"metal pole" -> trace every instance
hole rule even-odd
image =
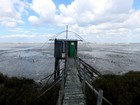
[[[68,39],[68,24],[66,27],[66,39]]]

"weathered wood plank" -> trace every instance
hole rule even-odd
[[[78,72],[76,66],[75,60],[72,58],[68,58],[68,68],[66,81],[64,90],[64,94],[63,105],[85,105],[85,101],[83,92],[82,91],[82,87],[81,83],[77,74],[78,74]]]

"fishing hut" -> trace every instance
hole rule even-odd
[[[65,39],[57,39],[55,36],[55,39],[50,39],[53,40],[54,40],[54,49],[55,65],[55,70],[54,79],[56,79],[60,76],[61,64],[60,66],[61,61],[66,62],[67,60],[67,58],[73,58],[77,56],[78,42],[78,41],[82,41],[82,37],[80,40],[78,35],[78,34],[75,33],[71,31],[68,31],[68,27],[67,25],[66,31],[65,31],[62,33],[66,33],[66,35]],[[77,39],[70,39],[68,38],[68,34],[69,32],[77,35],[78,37]]]

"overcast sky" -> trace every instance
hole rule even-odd
[[[66,25],[69,25],[69,29],[79,34],[87,41],[99,43],[140,43],[140,0],[0,0],[0,42],[45,42],[55,34],[64,30]]]

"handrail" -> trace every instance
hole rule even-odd
[[[95,93],[98,95],[99,95],[99,92],[94,88],[92,87],[94,86],[90,85],[87,81],[85,81],[86,83],[94,92]],[[112,103],[108,101],[105,97],[102,96],[102,99],[105,101],[110,105],[112,105]]]
[[[96,70],[91,66],[87,63],[85,62],[80,58],[78,58],[81,64],[84,65],[89,68],[92,72],[96,73],[99,77],[103,75],[98,71]]]
[[[98,71],[96,70],[91,66],[85,62],[80,58],[76,57],[78,58],[75,58],[76,64],[78,71],[78,75],[82,82],[83,88],[83,92],[85,95],[85,85],[88,86],[94,93],[96,97],[97,95],[97,105],[102,105],[102,100],[103,100],[109,104],[110,105],[112,105],[112,103],[107,100],[103,95],[103,91],[102,90],[98,92],[92,85],[92,82],[97,79],[102,77],[102,74]],[[54,80],[47,89],[36,98],[33,101],[33,102],[37,100],[46,93],[57,84],[60,83],[61,83],[60,87],[59,94],[57,102],[57,105],[62,105],[64,96],[65,80],[66,82],[67,71],[68,67],[67,69],[67,60],[65,60],[65,63],[64,68],[63,68],[58,71],[61,71],[61,73],[58,77],[58,79]],[[47,83],[48,83],[54,74],[53,72],[52,74],[51,74],[46,77],[40,80],[42,81],[47,79]]]
[[[52,74],[48,75],[48,76],[43,78],[43,79],[40,80],[41,82],[46,79],[49,78],[49,77],[54,75],[55,73],[54,71]],[[59,70],[59,72],[63,70],[65,68],[63,68]]]
[[[58,71],[61,73],[57,78],[57,79],[54,80],[53,78],[53,81],[51,81],[48,88],[38,96],[30,103],[32,103],[39,99],[41,97],[46,93],[57,84],[61,82],[59,81],[62,81],[63,77],[62,79],[63,75],[63,73],[65,68],[63,68]],[[43,86],[39,89],[42,90],[46,85],[46,83],[47,85],[53,76],[54,76],[55,72],[51,73],[53,74],[48,75],[48,76],[43,78],[43,79],[40,80],[41,85],[42,83],[43,82],[41,81],[46,80],[44,86]],[[63,72],[60,72],[61,71]]]
[[[68,70],[67,65],[68,67],[67,63],[67,59],[65,59],[65,63],[64,68],[62,71],[62,79],[60,88],[59,95],[57,102],[57,105],[62,105],[63,98],[64,96],[64,91],[65,83],[66,79],[65,81],[67,74],[67,68]]]
[[[79,76],[81,79],[81,80],[85,81],[85,82],[90,89],[96,94],[94,95],[98,95],[99,97],[99,92],[91,85],[92,84],[88,82],[90,81],[86,80],[88,79],[81,76],[83,75],[79,75]],[[112,103],[108,101],[105,97],[102,96],[102,99],[108,103],[110,105],[112,105]],[[84,76],[84,73],[83,74]]]
[[[46,93],[57,84],[61,81],[61,77],[60,79],[55,81],[51,86],[50,84],[50,87],[46,89],[46,90],[33,100],[30,104],[33,103]]]
[[[96,79],[100,78],[102,75],[99,71],[96,70],[88,64],[81,59],[77,57],[75,60],[78,62],[76,62],[77,64],[77,69],[78,67],[80,71],[81,68],[81,71],[80,72],[84,71],[85,74],[83,75],[87,74],[85,75],[87,76],[91,79],[93,80],[93,78]],[[90,68],[90,69],[89,70],[89,68]]]
[[[78,70],[79,75],[78,73],[78,75],[81,80],[85,82],[82,82],[88,85],[87,86],[94,92],[96,96],[98,96],[97,100],[98,98],[97,105],[101,105],[102,103],[102,99],[110,105],[112,105],[111,101],[110,103],[104,96],[103,98],[103,94],[102,96],[103,92],[101,91],[98,92],[92,85],[91,79],[93,82],[93,77],[97,79],[102,77],[102,74],[100,72],[96,70],[91,66],[82,60],[83,59],[76,57],[78,58],[75,58]],[[84,88],[83,90],[86,91],[84,90],[86,88],[85,87],[82,88]],[[96,75],[97,76],[94,75],[95,73]],[[102,94],[100,94],[101,92]]]

